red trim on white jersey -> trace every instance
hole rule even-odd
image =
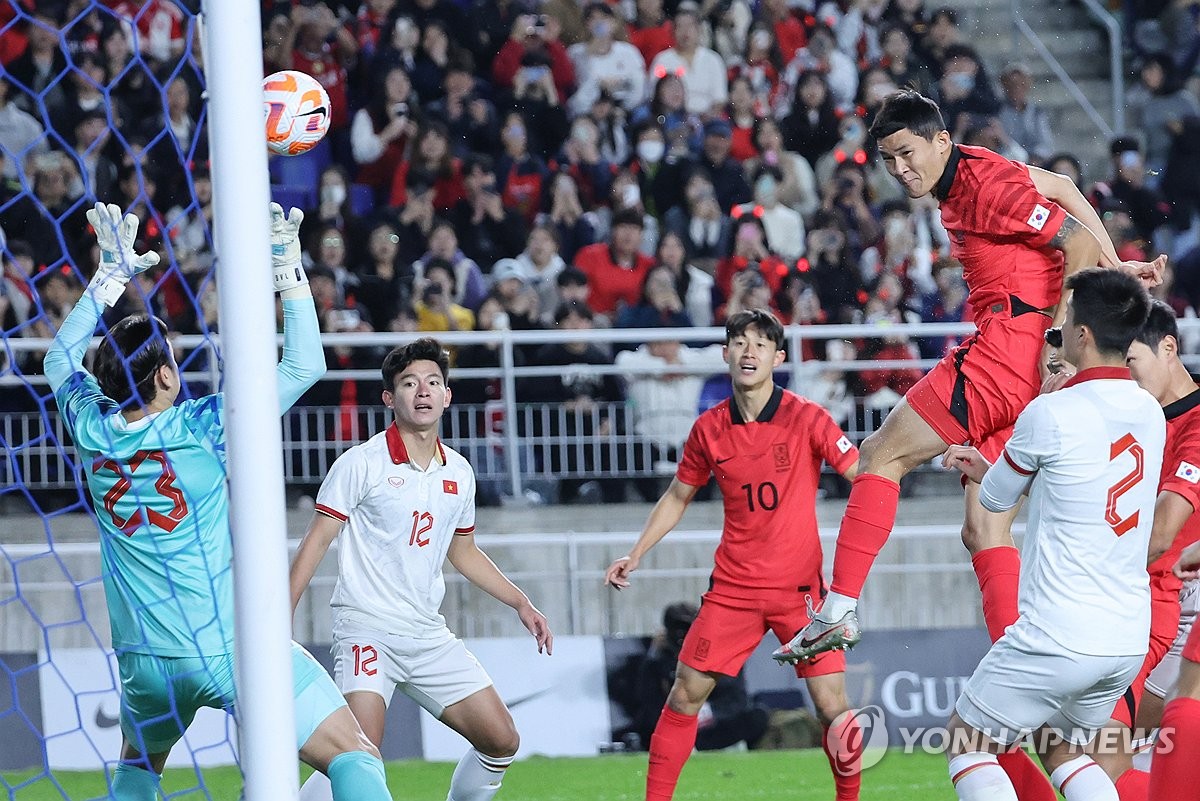
[[[410,459],[397,425],[394,421],[386,430],[386,441],[390,458],[394,464],[398,465],[408,463]],[[440,464],[444,465],[448,462],[440,438],[436,440],[437,447],[436,456]]]
[[[472,526],[464,528],[456,528],[454,533],[457,535],[465,535],[473,533],[475,530],[475,526]]]
[[[344,523],[348,521],[348,516],[332,508],[322,504],[315,504],[315,511]]]
[[[1074,386],[1084,381],[1091,380],[1113,379],[1124,380],[1132,380],[1131,372],[1127,367],[1105,366],[1083,369],[1077,373],[1064,384],[1063,388]]]
[[[1009,454],[1006,448],[1001,452],[1006,462],[1011,469],[1023,476],[1031,476],[1035,471],[1025,469],[1016,464]]]

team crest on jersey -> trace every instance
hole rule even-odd
[[[786,443],[776,443],[773,447],[773,458],[775,467],[778,471],[790,467],[790,455]]]
[[[852,444],[847,437],[843,435],[835,442],[837,449],[843,454],[847,453],[852,448]]]
[[[399,488],[403,486],[405,482],[403,477],[396,476],[388,477],[388,482],[391,486],[395,488]]]
[[[1192,464],[1182,460],[1174,476],[1194,484],[1200,483],[1200,468]]]
[[[1048,220],[1050,213],[1049,209],[1037,203],[1027,222],[1034,230],[1041,231]]]
[[[444,494],[458,495],[457,481],[447,480],[443,480],[443,490]]]

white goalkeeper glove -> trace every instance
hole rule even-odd
[[[133,250],[140,221],[133,213],[122,216],[120,208],[114,204],[98,203],[86,212],[86,217],[93,229],[101,252],[100,263],[87,288],[95,298],[107,307],[112,307],[122,295],[126,285],[133,276],[157,265],[160,260],[158,253],[151,251],[139,255]]]
[[[291,291],[308,286],[309,282],[301,261],[301,249],[299,239],[299,231],[304,215],[300,209],[293,207],[285,218],[283,208],[273,201],[270,205],[271,233],[271,250],[272,272],[275,290],[285,298],[296,295]]]

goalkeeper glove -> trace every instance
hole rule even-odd
[[[114,204],[98,203],[86,212],[86,217],[93,229],[101,252],[100,264],[89,283],[88,290],[96,300],[109,307],[114,305],[123,293],[126,285],[133,276],[157,265],[160,259],[158,253],[151,251],[139,255],[133,249],[140,221],[133,213],[122,216],[120,208]]]
[[[304,215],[300,209],[293,207],[286,218],[281,206],[273,201],[270,205],[271,231],[271,249],[272,271],[275,291],[280,293],[285,298],[296,296],[295,290],[307,287],[309,282],[301,261],[301,250],[299,240],[299,231]],[[298,293],[303,296],[309,293]]]

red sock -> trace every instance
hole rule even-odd
[[[650,741],[646,801],[671,801],[681,770],[694,748],[697,732],[697,716],[684,715],[664,707]]]
[[[972,562],[983,597],[983,613],[990,638],[994,642],[1002,636],[1006,627],[1016,622],[1019,616],[1018,607],[1018,595],[1020,564],[1019,550],[1012,546],[1000,546],[983,550],[973,555]]]
[[[1058,801],[1058,796],[1049,779],[1024,749],[1019,748],[997,756],[1000,767],[1004,770],[1012,784],[1020,801]]]
[[[1200,783],[1200,700],[1185,696],[1176,698],[1168,702],[1164,709],[1160,726],[1160,743],[1169,735],[1172,743],[1172,748],[1156,748],[1151,765],[1148,797],[1157,801],[1194,798]]]
[[[861,782],[861,760],[863,744],[861,731],[853,714],[853,709],[842,714],[840,723],[836,721],[833,727],[824,727],[822,745],[830,764],[835,783],[836,793],[836,801],[858,801]]]
[[[853,482],[845,514],[842,520],[835,553],[831,591],[850,597],[858,598],[874,560],[884,545],[895,523],[900,488],[896,482],[878,475],[866,473],[857,476]]]
[[[1146,801],[1149,797],[1149,791],[1150,773],[1131,768],[1122,774],[1115,783],[1116,790],[1121,801]]]

